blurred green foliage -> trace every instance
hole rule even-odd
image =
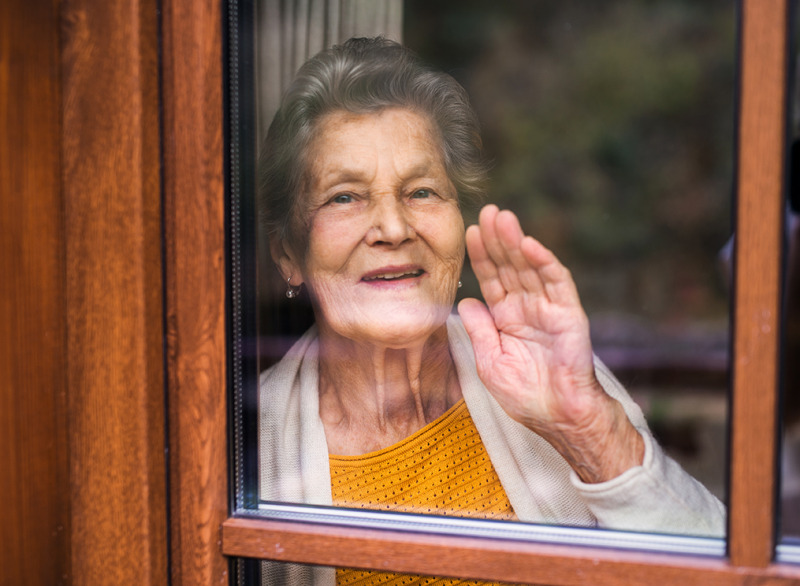
[[[733,0],[616,0],[603,2],[522,0],[462,1],[405,0],[405,42],[428,61],[454,75],[469,91],[482,123],[486,152],[493,164],[490,200],[519,213],[524,229],[550,247],[573,272],[589,316],[613,315],[650,324],[644,329],[711,328],[724,343],[728,318],[728,292],[718,264],[718,253],[731,234],[736,60],[736,9]],[[467,295],[476,294],[475,283],[465,278]]]

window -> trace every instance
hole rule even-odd
[[[782,366],[781,375],[782,391],[780,411],[783,432],[781,450],[781,492],[779,526],[782,542],[778,547],[779,560],[796,561],[798,538],[800,534],[800,511],[798,503],[797,451],[798,447],[797,401],[800,396],[800,372],[797,361],[793,357],[798,355],[800,343],[800,267],[800,225],[797,220],[800,209],[800,143],[798,139],[798,120],[800,116],[798,93],[800,86],[797,79],[797,19],[798,15],[796,2],[791,2],[791,22],[792,27],[788,74],[787,74],[791,97],[788,108],[788,142],[787,199],[785,225],[785,254],[782,329]]]
[[[636,553],[494,540],[481,537],[458,537],[330,526],[321,524],[230,518],[223,525],[222,550],[225,555],[270,558],[307,563],[380,567],[426,573],[479,575],[499,579],[531,579],[547,583],[570,583],[578,573],[593,572],[598,581],[624,583],[626,572],[634,571],[642,581],[696,580],[711,576],[733,583],[744,574],[792,576],[792,566],[771,566],[773,448],[774,424],[779,238],[771,238],[780,219],[783,118],[784,50],[785,12],[781,3],[746,2],[743,7],[742,90],[740,107],[738,184],[736,316],[734,344],[729,562],[660,554],[646,555]],[[175,460],[172,474],[174,563],[183,580],[196,583],[225,572],[225,559],[218,554],[216,522],[226,515],[225,406],[219,391],[224,383],[225,356],[222,329],[224,275],[220,263],[223,246],[223,205],[221,177],[221,68],[211,60],[202,68],[183,68],[199,45],[222,54],[218,35],[221,14],[172,3],[165,12],[165,171],[167,204],[168,290],[171,438]],[[178,154],[197,153],[191,166]]]
[[[405,2],[405,43],[467,86],[478,109],[493,169],[489,201],[518,212],[526,228],[554,249],[575,275],[592,324],[595,352],[625,375],[627,388],[648,411],[647,418],[666,448],[724,500],[727,387],[728,284],[718,267],[718,254],[730,234],[735,56],[735,4],[722,2],[699,12],[695,6],[666,2],[647,5],[620,3],[593,10],[567,4],[514,2],[431,5]],[[311,17],[286,27],[287,6],[256,2],[255,12],[270,11],[273,20],[256,20],[254,41],[241,32],[228,43],[240,66],[231,90],[231,199],[233,388],[235,397],[236,497],[238,513],[343,524],[491,536],[723,555],[724,541],[698,540],[491,523],[447,521],[395,515],[290,507],[275,496],[284,478],[264,477],[254,453],[273,446],[258,435],[259,414],[276,408],[269,400],[278,390],[258,392],[257,374],[281,359],[307,326],[312,310],[306,296],[286,300],[285,284],[272,266],[265,239],[250,236],[263,210],[252,211],[254,152],[262,137],[252,136],[256,125],[263,136],[269,121],[253,112],[275,111],[264,104],[280,85],[285,53],[296,51],[295,36],[310,27],[329,28]],[[466,266],[460,296],[480,296],[476,280]],[[587,520],[562,514],[555,523],[579,525]],[[256,46],[255,93],[248,50]],[[393,23],[384,28],[355,30],[355,35],[385,32]],[[379,16],[389,3],[370,4]],[[257,300],[251,298],[257,274],[259,278]],[[522,519],[549,522],[528,512]],[[261,258],[252,260],[256,239]],[[670,533],[667,524],[650,530]],[[276,423],[282,434],[286,420]],[[257,338],[252,326],[260,320]],[[332,44],[354,33],[347,31]]]

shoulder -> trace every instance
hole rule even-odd
[[[316,356],[316,343],[318,336],[316,325],[313,325],[296,341],[291,346],[281,359],[280,361],[260,373],[259,380],[259,386],[263,388],[265,384],[273,384],[287,377],[294,378],[303,361]]]

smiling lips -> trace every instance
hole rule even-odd
[[[414,266],[406,267],[387,267],[373,271],[364,275],[361,280],[365,282],[383,282],[417,278],[423,275],[426,272],[421,268]]]

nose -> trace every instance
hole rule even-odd
[[[372,224],[366,235],[366,242],[371,245],[387,245],[394,247],[414,237],[415,233],[408,216],[409,212],[399,198],[387,194],[386,196],[375,198],[372,205]]]

